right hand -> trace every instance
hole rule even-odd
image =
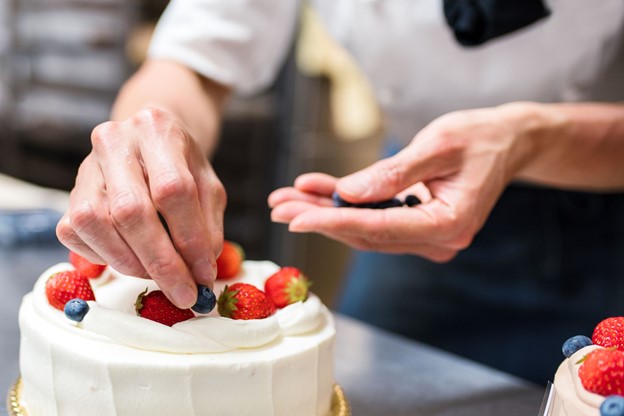
[[[71,192],[69,208],[57,226],[57,236],[64,245],[94,263],[109,264],[121,273],[153,279],[175,305],[182,308],[191,307],[197,300],[197,283],[212,287],[216,274],[216,259],[222,248],[223,236],[223,214],[226,203],[226,193],[205,155],[179,119],[165,110],[150,108],[140,111],[124,121],[110,121],[95,127],[91,137],[93,149],[80,166],[74,188]],[[170,237],[159,218],[159,212],[164,218],[170,230]]]

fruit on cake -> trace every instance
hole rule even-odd
[[[554,382],[555,398],[550,416],[624,416],[624,317],[611,317],[600,322],[595,328],[591,339],[586,336],[578,335],[570,338],[563,344],[562,351],[566,358],[561,364],[556,372]]]
[[[200,285],[197,304],[192,309],[179,310],[166,298],[153,281],[122,275],[111,268],[93,265],[73,253],[70,263],[58,264],[43,272],[31,292],[24,297],[19,314],[21,335],[20,358],[21,383],[20,403],[29,416],[36,416],[237,415],[296,415],[329,416],[334,388],[333,359],[335,328],[331,314],[318,297],[308,291],[309,281],[298,269],[278,266],[268,261],[246,261],[228,249],[229,261],[240,261],[239,265],[228,264],[226,276],[215,282],[214,291]]]

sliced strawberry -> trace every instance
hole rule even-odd
[[[88,278],[76,270],[68,270],[53,274],[46,282],[45,289],[46,296],[50,305],[62,311],[66,303],[71,300],[77,298],[87,301],[96,299],[92,289]]]
[[[106,265],[95,264],[88,261],[87,259],[72,251],[69,251],[69,257],[70,263],[79,271],[85,276],[89,278],[97,278],[101,276],[103,272],[106,267]]]
[[[240,272],[245,255],[241,246],[236,243],[226,240],[223,245],[223,249],[220,255],[217,259],[217,279],[223,280],[233,278]]]
[[[244,283],[237,283],[229,287],[226,285],[218,300],[218,310],[220,315],[228,318],[241,320],[258,319],[262,319],[275,314],[276,307],[264,292],[252,285]]]
[[[311,283],[305,275],[296,267],[283,267],[267,279],[265,283],[265,291],[268,297],[272,300],[276,307],[281,308],[293,303],[306,300]]]
[[[181,309],[174,305],[165,295],[161,290],[156,290],[148,293],[148,288],[138,296],[134,306],[138,316],[169,326],[172,326],[177,323],[193,318],[195,316],[190,309]]]

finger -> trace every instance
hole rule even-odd
[[[295,188],[301,191],[321,195],[331,195],[334,191],[338,180],[336,177],[322,173],[309,173],[303,174],[296,178],[294,185]]]
[[[106,264],[106,261],[90,248],[73,230],[69,221],[67,211],[59,221],[56,228],[56,235],[60,242],[70,250],[78,254],[93,263],[100,264]]]
[[[102,173],[92,157],[88,157],[80,166],[76,181],[76,185],[70,195],[70,206],[67,213],[67,222],[70,229],[89,249],[84,251],[85,257],[91,261],[96,260],[89,252],[94,253],[102,263],[108,264],[122,273],[134,276],[146,277],[147,273],[142,264],[115,228],[109,214]],[[77,252],[82,255],[82,251]]]
[[[363,251],[372,251],[390,254],[407,254],[416,255],[438,263],[447,262],[455,258],[458,252],[457,250],[425,244],[401,243],[388,243],[382,244],[359,237],[355,237],[348,235],[342,235],[338,233],[320,233],[326,237],[340,242],[353,248]]]
[[[412,242],[418,244],[430,244],[454,248],[455,241],[448,241],[449,235],[455,235],[454,227],[457,223],[452,211],[435,199],[430,203],[408,208],[372,209],[350,208],[319,208],[305,211],[290,221],[290,231],[307,232],[311,231],[324,233],[333,232],[380,242]]]
[[[364,169],[340,179],[336,185],[337,190],[343,198],[351,202],[368,202],[392,198],[401,191],[418,182],[425,181],[433,176],[451,174],[451,168],[456,162],[456,157],[429,157],[430,151],[426,148],[419,148],[416,139],[413,143],[394,156],[379,161]]]
[[[196,150],[190,141],[180,130],[169,130],[158,133],[168,138],[166,141],[156,140],[141,145],[141,153],[145,168],[148,173],[149,194],[154,205],[164,218],[177,251],[191,271],[196,282],[211,287],[216,276],[211,260],[211,248],[207,223],[201,208],[196,179],[191,172],[187,157],[188,152]]]
[[[132,137],[127,137],[135,133],[120,130],[119,124],[106,126],[93,134],[94,147],[107,187],[110,215],[115,228],[136,255],[151,278],[155,280],[159,286],[171,301],[180,308],[190,308],[197,300],[197,289],[190,272],[185,263],[175,249],[169,236],[160,222],[149,193],[138,149],[132,145]],[[150,172],[146,172],[148,177]]]
[[[307,201],[288,201],[280,204],[273,208],[271,212],[271,220],[278,223],[289,223],[292,219],[306,211],[312,209],[318,208],[318,205],[311,203]]]
[[[288,187],[286,188],[281,188],[274,191],[268,196],[269,207],[273,208],[278,205],[290,201],[304,201],[315,205],[328,207],[333,205],[332,201],[330,198],[307,192],[304,192],[292,187]]]
[[[217,272],[216,260],[220,254],[223,246],[224,234],[223,226],[224,222],[224,212],[226,207],[227,197],[226,192],[222,184],[217,177],[212,168],[204,158],[204,162],[207,166],[203,168],[201,174],[194,174],[199,178],[198,185],[200,206],[207,225],[209,250],[208,255],[208,260],[211,264],[213,271],[213,275],[216,276]]]

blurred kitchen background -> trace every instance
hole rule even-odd
[[[274,85],[266,91],[253,97],[235,97],[230,101],[223,124],[221,145],[213,159],[215,169],[226,187],[229,197],[225,220],[226,238],[241,243],[250,259],[270,259],[280,264],[300,267],[315,281],[314,290],[332,307],[350,256],[344,246],[317,235],[298,235],[289,233],[286,226],[271,223],[266,198],[272,189],[291,184],[298,174],[310,171],[321,171],[340,176],[365,166],[377,158],[382,119],[366,82],[345,52],[332,43],[314,14],[303,7],[299,32],[291,53]],[[4,219],[27,198],[32,206],[63,207],[67,191],[71,190],[79,163],[90,151],[90,133],[94,126],[106,120],[118,88],[143,60],[153,25],[168,2],[164,0],[0,0],[0,208],[4,208]],[[0,221],[0,232],[11,233],[11,226]],[[5,238],[4,245],[21,244]],[[45,191],[27,185],[45,187]]]

